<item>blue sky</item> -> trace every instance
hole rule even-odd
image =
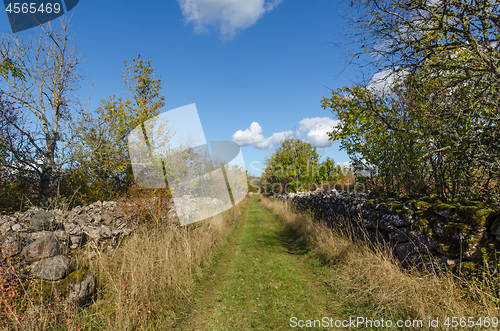
[[[323,0],[234,0],[106,1],[82,0],[70,13],[74,34],[74,44],[84,60],[81,68],[85,76],[80,93],[81,100],[88,98],[92,81],[94,86],[91,98],[92,107],[96,108],[100,100],[113,94],[124,96],[124,85],[120,75],[124,67],[123,60],[135,58],[139,53],[144,60],[151,59],[156,74],[162,77],[166,105],[164,111],[194,103],[197,107],[207,140],[232,140],[241,144],[247,168],[250,174],[259,174],[266,157],[271,154],[273,145],[289,132],[298,132],[302,138],[318,146],[327,146],[325,130],[335,123],[331,113],[320,106],[321,97],[331,95],[329,90],[353,84],[356,80],[355,73],[345,69],[348,53],[343,49],[332,45],[344,41],[346,27],[342,13],[350,10],[349,1]],[[338,142],[322,149],[323,157],[329,156],[341,164],[349,160],[346,154],[338,151]],[[7,33],[11,32],[6,13],[0,21],[0,31]]]

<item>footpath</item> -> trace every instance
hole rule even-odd
[[[253,196],[248,208],[242,215],[238,223],[215,257],[205,276],[200,280],[185,318],[178,323],[176,330],[277,330],[302,329],[292,327],[305,320],[318,320],[325,317],[332,318],[341,314],[342,309],[338,303],[333,302],[332,288],[328,285],[328,269],[323,267],[304,247],[300,247],[292,234],[286,232],[279,221],[258,203],[258,196]]]

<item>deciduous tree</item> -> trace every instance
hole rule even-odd
[[[22,125],[4,116],[3,120],[10,121],[11,129],[15,130],[24,145],[21,151],[10,143],[4,144],[16,161],[2,164],[20,172],[28,169],[36,173],[39,179],[39,202],[41,206],[46,206],[49,186],[53,180],[53,174],[55,170],[59,170],[68,160],[66,153],[66,148],[71,141],[69,126],[77,104],[73,94],[79,86],[81,75],[78,69],[81,61],[70,43],[69,23],[61,21],[61,24],[56,26],[49,24],[32,31],[39,31],[38,36],[31,32],[3,37],[0,46],[0,55],[4,60],[0,72],[4,78],[1,83],[4,99],[12,103],[14,111],[22,115],[25,121]]]

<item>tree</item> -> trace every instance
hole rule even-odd
[[[341,117],[342,124],[332,133],[332,139],[342,139],[342,145],[360,165],[376,168],[376,174],[383,182],[386,189],[420,194],[435,193],[444,198],[465,197],[493,198],[499,192],[498,179],[500,172],[500,119],[498,109],[500,81],[498,43],[500,39],[499,4],[486,1],[441,1],[364,0],[358,2],[360,17],[352,21],[355,43],[362,50],[354,52],[354,59],[368,54],[369,66],[392,73],[386,77],[398,78],[387,94],[375,93],[367,86],[360,85],[333,92],[332,97],[323,99],[323,105]]]
[[[328,157],[318,164],[318,170],[316,174],[318,184],[320,183],[336,181],[343,177],[342,171],[340,165],[335,164],[334,160]]]
[[[405,106],[400,97],[396,95],[386,96],[378,95],[368,88],[359,86],[344,88],[332,92],[332,97],[323,99],[322,106],[330,109],[341,122],[330,134],[331,140],[341,140],[341,146],[349,155],[358,173],[364,170],[371,174],[372,184],[381,183],[387,192],[397,192],[404,191],[414,193],[425,193],[427,188],[428,172],[424,164],[418,160],[427,152],[427,146],[416,127],[418,114]]]
[[[8,58],[4,58],[0,63],[0,75],[5,76],[10,74],[13,77],[24,79],[24,75],[20,69],[16,67],[12,60]]]
[[[70,46],[69,24],[62,21],[59,26],[55,27],[50,24],[42,27],[38,36],[26,33],[3,38],[0,47],[0,56],[5,59],[0,73],[3,77],[2,86],[4,98],[11,102],[15,111],[22,114],[26,121],[23,125],[19,125],[6,117],[2,119],[7,121],[20,137],[24,144],[22,152],[18,150],[10,143],[5,144],[5,148],[10,152],[12,157],[16,162],[4,163],[3,166],[9,167],[14,170],[23,171],[29,169],[37,174],[39,181],[39,202],[41,206],[46,207],[49,186],[53,180],[53,174],[55,170],[59,170],[69,159],[65,156],[66,148],[71,142],[69,126],[72,118],[72,111],[76,105],[76,100],[72,98],[72,94],[78,87],[81,77],[78,68],[80,60],[76,53]]]
[[[147,120],[156,117],[164,105],[164,97],[161,93],[161,79],[154,74],[153,68],[150,60],[143,61],[138,54],[136,59],[125,61],[125,69],[122,75],[127,91],[127,98],[112,96],[102,101],[96,112],[97,117],[90,114],[83,115],[78,129],[79,135],[78,161],[80,169],[86,169],[80,174],[90,181],[91,188],[99,192],[94,192],[95,198],[102,199],[112,198],[117,194],[124,193],[133,182],[127,143],[127,137],[131,130],[140,125]]]
[[[420,68],[425,68],[428,75],[435,76],[447,69],[455,79],[448,81],[454,85],[466,81],[492,75],[496,87],[500,77],[500,59],[498,55],[500,36],[500,5],[493,1],[474,1],[452,0],[435,1],[421,0],[410,1],[396,0],[362,0],[358,2],[360,14],[358,18],[350,21],[354,34],[354,39],[362,49],[354,55],[368,54],[375,57],[375,64],[379,70],[383,69],[415,71]],[[465,53],[469,55],[458,62],[453,55],[456,51]],[[432,58],[440,58],[440,62],[428,61]]]
[[[317,180],[317,176],[315,173],[318,167],[319,156],[315,147],[312,147],[310,143],[304,142],[297,138],[288,138],[281,143],[270,158],[266,159],[266,166],[263,173],[263,181],[266,192],[273,192],[277,190],[281,192],[294,192],[300,190],[308,190],[312,184],[316,184]]]

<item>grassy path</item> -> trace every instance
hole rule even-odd
[[[304,249],[294,244],[295,240],[290,234],[285,233],[280,223],[258,203],[258,197],[254,196],[247,210],[217,257],[207,276],[202,280],[193,296],[193,303],[188,315],[176,328],[184,330],[241,330],[260,329],[267,330],[290,329],[290,318],[294,316],[300,319],[320,319],[325,316],[334,317],[336,313],[328,287],[324,283],[326,270],[319,265],[315,265]]]

